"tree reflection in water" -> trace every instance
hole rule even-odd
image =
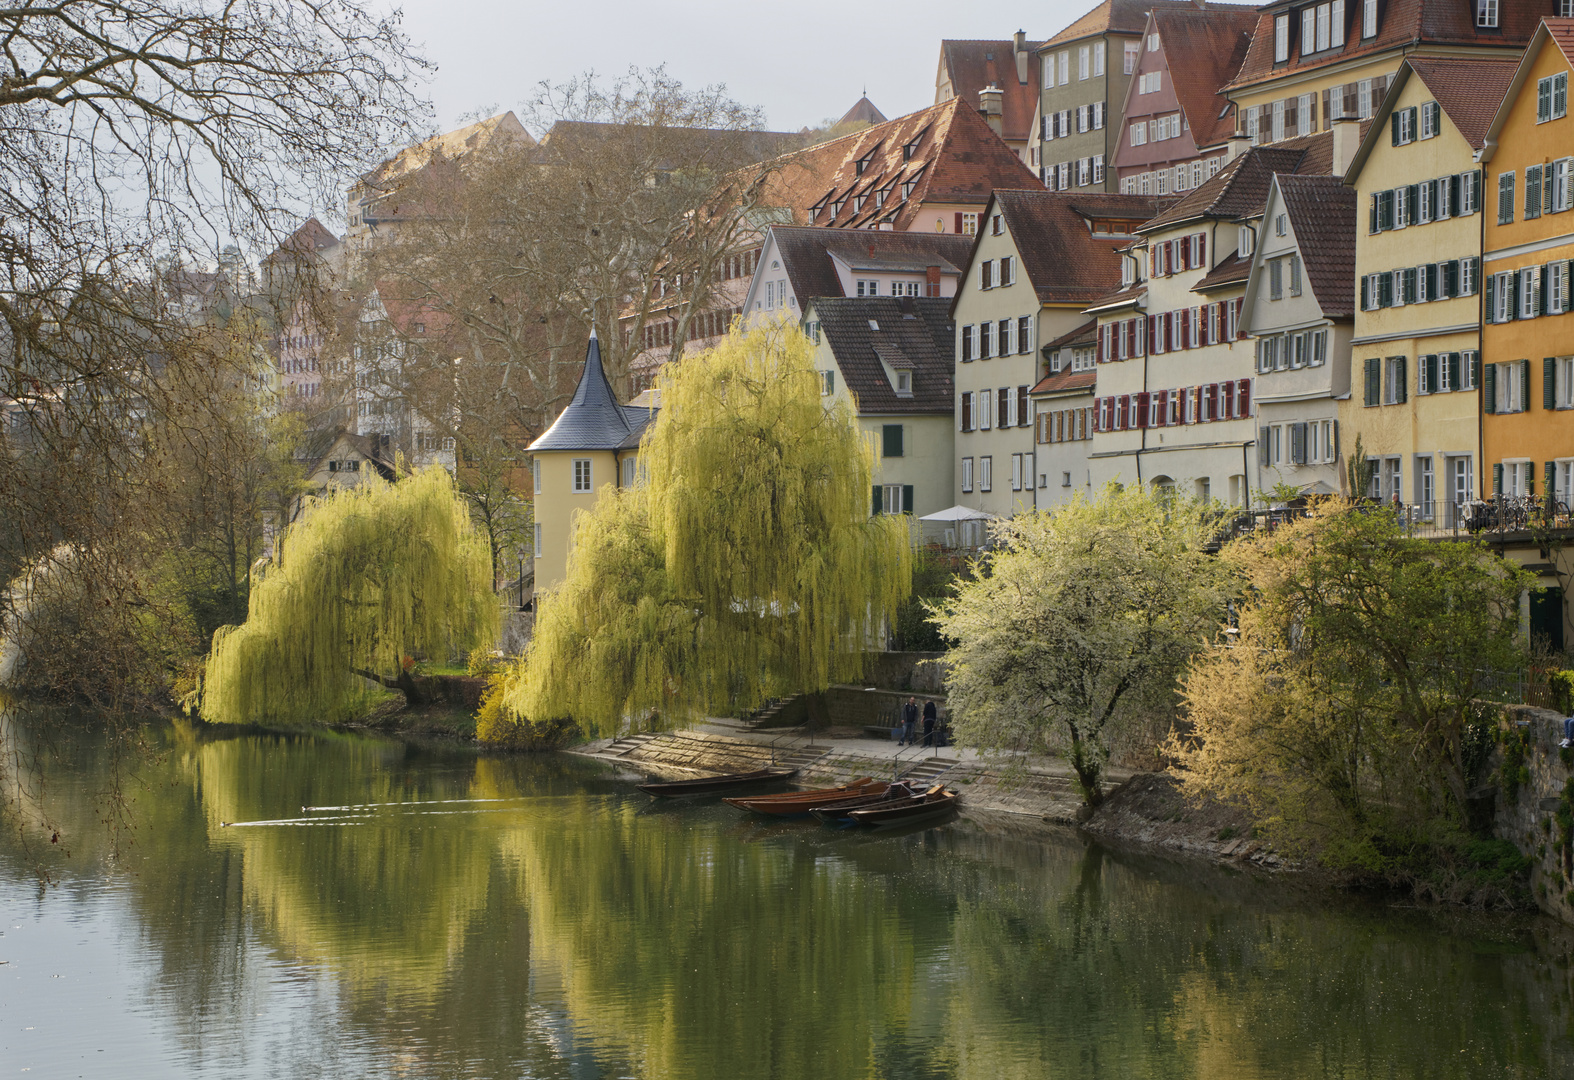
[[[747,822],[717,804],[658,808],[598,769],[565,757],[492,757],[357,735],[214,732],[175,725],[156,730],[165,753],[141,769],[133,846],[116,862],[92,804],[111,756],[91,735],[66,740],[50,772],[51,810],[74,849],[69,860],[50,853],[63,884],[40,902],[71,905],[112,885],[140,931],[127,970],[148,970],[152,1019],[190,1060],[233,1076],[268,1075],[281,1060],[317,1061],[322,1075],[359,1075],[369,1061],[395,1076],[858,1077],[1191,1077],[1538,1076],[1574,1073],[1568,1027],[1570,934],[1544,921],[1482,921],[1382,910],[1259,878],[1092,847],[1072,833],[967,822],[899,837]],[[274,1060],[238,1060],[246,1030],[304,998],[307,981],[330,988],[314,1025],[295,1026]],[[340,824],[225,827],[220,823],[303,817],[300,807],[378,803],[362,820]],[[0,849],[0,878],[23,882],[30,869],[9,840]],[[416,807],[449,798],[505,801]]]

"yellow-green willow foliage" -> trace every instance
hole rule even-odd
[[[825,407],[807,339],[795,328],[777,324],[729,335],[713,350],[669,367],[661,383],[661,409],[641,450],[646,482],[632,489],[606,491],[576,526],[565,581],[540,603],[536,633],[506,705],[515,716],[572,718],[588,731],[614,731],[626,717],[667,724],[752,706],[769,696],[817,689],[860,675],[861,651],[910,590],[911,556],[905,518],[868,515],[874,453],[845,404]]]
[[[201,711],[206,719],[219,722],[297,723],[343,719],[366,699],[358,669],[389,678],[398,674],[403,657],[418,654],[439,656],[487,645],[495,636],[499,610],[492,593],[489,553],[446,471],[432,466],[391,485],[371,475],[355,487],[339,489],[319,500],[280,537],[277,555],[258,574],[251,590],[247,623],[217,631],[207,665]]]

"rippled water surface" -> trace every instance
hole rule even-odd
[[[44,773],[44,811],[62,826],[62,846],[39,834],[35,773],[3,776],[22,806],[24,850],[11,818],[0,846],[0,1077],[296,1077],[1025,1078],[1574,1077],[1570,1021],[1570,934],[1545,920],[1462,919],[1332,900],[1276,882],[1092,846],[1070,832],[965,821],[899,836],[749,820],[722,804],[656,805],[603,768],[564,757],[487,757],[452,748],[342,735],[212,737],[171,726],[149,732],[159,756],[136,761],[130,828],[117,855],[102,823],[115,755],[91,736],[61,739]],[[12,744],[32,745],[26,724],[7,729]]]

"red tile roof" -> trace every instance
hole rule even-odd
[[[1333,132],[1323,132],[1280,142],[1269,146],[1252,148],[1228,163],[1221,171],[1185,196],[1168,211],[1143,225],[1139,231],[1146,234],[1159,231],[1172,225],[1198,218],[1236,219],[1260,213],[1273,175],[1280,173],[1311,175],[1326,174],[1331,171]]]
[[[954,330],[948,316],[950,300],[937,298],[836,298],[815,300],[812,306],[859,414],[886,414],[951,413],[953,409]],[[882,359],[896,367],[914,371],[912,395],[898,396],[884,370]]]
[[[1096,343],[1096,333],[1098,324],[1096,319],[1091,319],[1080,326],[1043,345],[1042,350],[1047,353],[1071,344],[1085,341],[1089,343]]]
[[[760,205],[790,209],[794,223],[858,228],[886,225],[900,232],[914,227],[925,203],[972,205],[982,208],[995,188],[1040,186],[1039,179],[989,126],[975,108],[957,98],[775,160],[776,170],[767,179]],[[905,182],[914,181],[910,196],[902,198]],[[910,160],[903,151],[909,144],[914,148]]]
[[[1128,242],[1126,235],[1093,234],[1088,218],[1130,221],[1133,228],[1163,209],[1171,200],[1162,197],[1107,194],[1071,194],[1035,189],[1000,189],[994,195],[1022,259],[1022,268],[1041,303],[1090,303],[1120,284],[1120,251]]]
[[[1411,56],[1406,62],[1428,89],[1463,137],[1477,150],[1484,146],[1486,134],[1518,67],[1516,59],[1449,59]]]
[[[1227,89],[1232,91],[1270,81],[1291,73],[1317,69],[1356,57],[1372,55],[1395,49],[1442,45],[1506,49],[1524,47],[1534,32],[1548,5],[1510,2],[1500,4],[1500,26],[1495,29],[1477,29],[1474,20],[1474,5],[1460,0],[1391,0],[1380,6],[1378,34],[1364,41],[1360,36],[1361,4],[1347,1],[1345,46],[1303,58],[1299,51],[1299,25],[1292,27],[1290,60],[1277,66],[1273,60],[1275,15],[1294,10],[1294,5],[1284,0],[1260,7],[1257,27],[1245,59]]]
[[[1156,8],[1151,15],[1160,38],[1164,61],[1196,147],[1214,146],[1228,139],[1235,129],[1234,107],[1220,90],[1237,72],[1252,42],[1252,30],[1258,19],[1255,9],[1249,7],[1187,4]]]
[[[1324,314],[1330,316],[1352,316],[1355,308],[1355,278],[1356,192],[1336,176],[1280,175],[1277,179],[1280,194],[1294,232],[1308,282]]]
[[[839,127],[846,124],[865,124],[872,125],[886,122],[888,118],[864,95],[836,122],[835,127]]]
[[[979,92],[991,84],[1002,90],[1002,135],[1007,141],[1022,142],[1031,137],[1035,113],[1038,105],[1040,60],[1035,43],[1026,43],[1027,63],[1026,82],[1019,80],[1014,40],[942,40],[940,64],[946,69],[954,96],[977,110],[980,103]]]
[[[1229,259],[1217,265],[1196,284],[1191,291],[1199,293],[1206,293],[1218,289],[1240,284],[1248,280],[1252,263],[1251,257],[1233,253]]]
[[[1091,390],[1096,386],[1097,370],[1074,371],[1067,368],[1058,373],[1047,375],[1031,388],[1030,394],[1043,394],[1073,390]]]

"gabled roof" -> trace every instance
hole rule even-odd
[[[953,95],[977,111],[980,104],[979,92],[989,86],[998,87],[1002,93],[1002,135],[1008,141],[1023,141],[1031,136],[1035,113],[1039,103],[1040,60],[1036,44],[1026,43],[1026,81],[1019,80],[1014,40],[941,40],[941,64],[947,73]]]
[[[341,444],[369,462],[384,479],[392,481],[396,475],[393,461],[386,456],[381,437],[354,434],[344,427],[307,430],[295,453],[295,458],[303,466],[308,477],[319,471],[330,457],[335,447]]]
[[[1225,165],[1219,172],[1182,198],[1166,212],[1144,224],[1138,232],[1149,234],[1183,222],[1207,218],[1231,220],[1255,215],[1261,212],[1272,176],[1279,173],[1324,174],[1331,170],[1333,134],[1329,131],[1287,140],[1268,146],[1251,148]]]
[[[1094,390],[1097,380],[1097,370],[1073,371],[1069,367],[1058,372],[1046,376],[1031,388],[1030,395],[1037,395],[1075,390]]]
[[[782,157],[766,182],[760,205],[789,209],[796,224],[847,227],[887,226],[899,232],[913,228],[924,203],[983,206],[995,188],[1040,186],[1039,179],[986,123],[975,105],[968,107],[957,97],[937,105]],[[906,181],[914,181],[912,193],[904,201],[902,187]],[[903,152],[908,145],[914,147],[910,160]]]
[[[535,146],[535,141],[518,121],[513,112],[509,111],[428,139],[400,151],[363,175],[360,180],[369,187],[384,189],[404,177],[420,170],[438,158],[453,160],[492,146],[516,143],[524,147]]]
[[[803,226],[773,226],[769,229],[782,265],[801,309],[811,298],[844,296],[842,283],[831,258],[832,254],[855,267],[877,261],[919,270],[935,265],[956,274],[965,266],[974,238],[965,235],[881,230],[831,229]]]
[[[1082,343],[1095,343],[1098,325],[1097,319],[1091,319],[1076,328],[1045,344],[1041,348],[1042,353],[1047,354],[1071,344]]]
[[[1356,192],[1338,177],[1282,175],[1275,178],[1281,201],[1290,220],[1308,283],[1325,316],[1353,316],[1355,304],[1355,282]]]
[[[1171,77],[1173,88],[1189,127],[1193,141],[1201,149],[1227,140],[1235,129],[1234,108],[1221,89],[1233,77],[1247,53],[1257,16],[1255,9],[1242,6],[1209,5],[1203,8],[1189,3],[1155,8],[1151,16],[1154,29],[1159,33],[1164,62]]]
[[[1388,119],[1411,75],[1417,75],[1433,95],[1449,120],[1473,148],[1480,149],[1485,145],[1489,128],[1520,65],[1511,59],[1487,58],[1439,59],[1408,56],[1390,80],[1383,99],[1376,106],[1358,150],[1345,173],[1345,182],[1353,183],[1378,141],[1388,137]]]
[[[832,298],[812,301],[822,334],[830,348],[860,414],[950,413],[953,409],[953,368],[954,330],[948,315],[950,300],[938,298]],[[896,367],[910,367],[913,372],[913,395],[899,397],[885,372],[882,359]]]
[[[1110,220],[1127,220],[1136,225],[1162,210],[1171,200],[1161,197],[1114,194],[1058,193],[1036,187],[1029,189],[1006,189],[995,192],[994,203],[1006,222],[1021,259],[1022,268],[1041,303],[1087,304],[1118,286],[1120,279],[1120,249],[1128,242],[1125,235],[1093,234],[1087,215]]]
[[[1241,256],[1237,251],[1229,258],[1213,267],[1193,288],[1192,292],[1205,293],[1239,284],[1249,279],[1253,259],[1248,256]]]
[[[1548,18],[1541,21],[1516,66],[1504,90],[1499,104],[1483,137],[1481,147],[1484,151],[1481,156],[1483,161],[1490,161],[1496,147],[1497,137],[1524,85],[1543,47],[1550,42],[1561,50],[1566,63],[1574,67],[1574,18]]]
[[[572,399],[547,430],[528,447],[529,452],[611,450],[620,448],[635,430],[629,411],[618,403],[602,366],[597,338],[592,331],[587,347],[585,366]]]
[[[278,244],[274,251],[265,258],[265,263],[314,256],[331,251],[341,245],[342,241],[323,225],[316,217],[312,216]]]
[[[1352,1],[1345,4],[1346,21],[1345,46],[1301,57],[1299,24],[1292,26],[1290,60],[1278,65],[1273,60],[1275,15],[1295,11],[1298,5],[1285,0],[1262,6],[1251,46],[1236,76],[1226,89],[1232,91],[1352,59],[1398,49],[1412,50],[1433,45],[1517,49],[1529,40],[1548,5],[1517,2],[1499,3],[1500,26],[1489,30],[1475,27],[1475,5],[1461,0],[1389,0],[1379,8],[1378,34],[1370,39],[1361,39],[1361,4]]]
[[[1041,52],[1047,52],[1061,45],[1106,32],[1137,36],[1145,29],[1148,11],[1171,7],[1194,8],[1193,0],[1105,0],[1039,47]]]

